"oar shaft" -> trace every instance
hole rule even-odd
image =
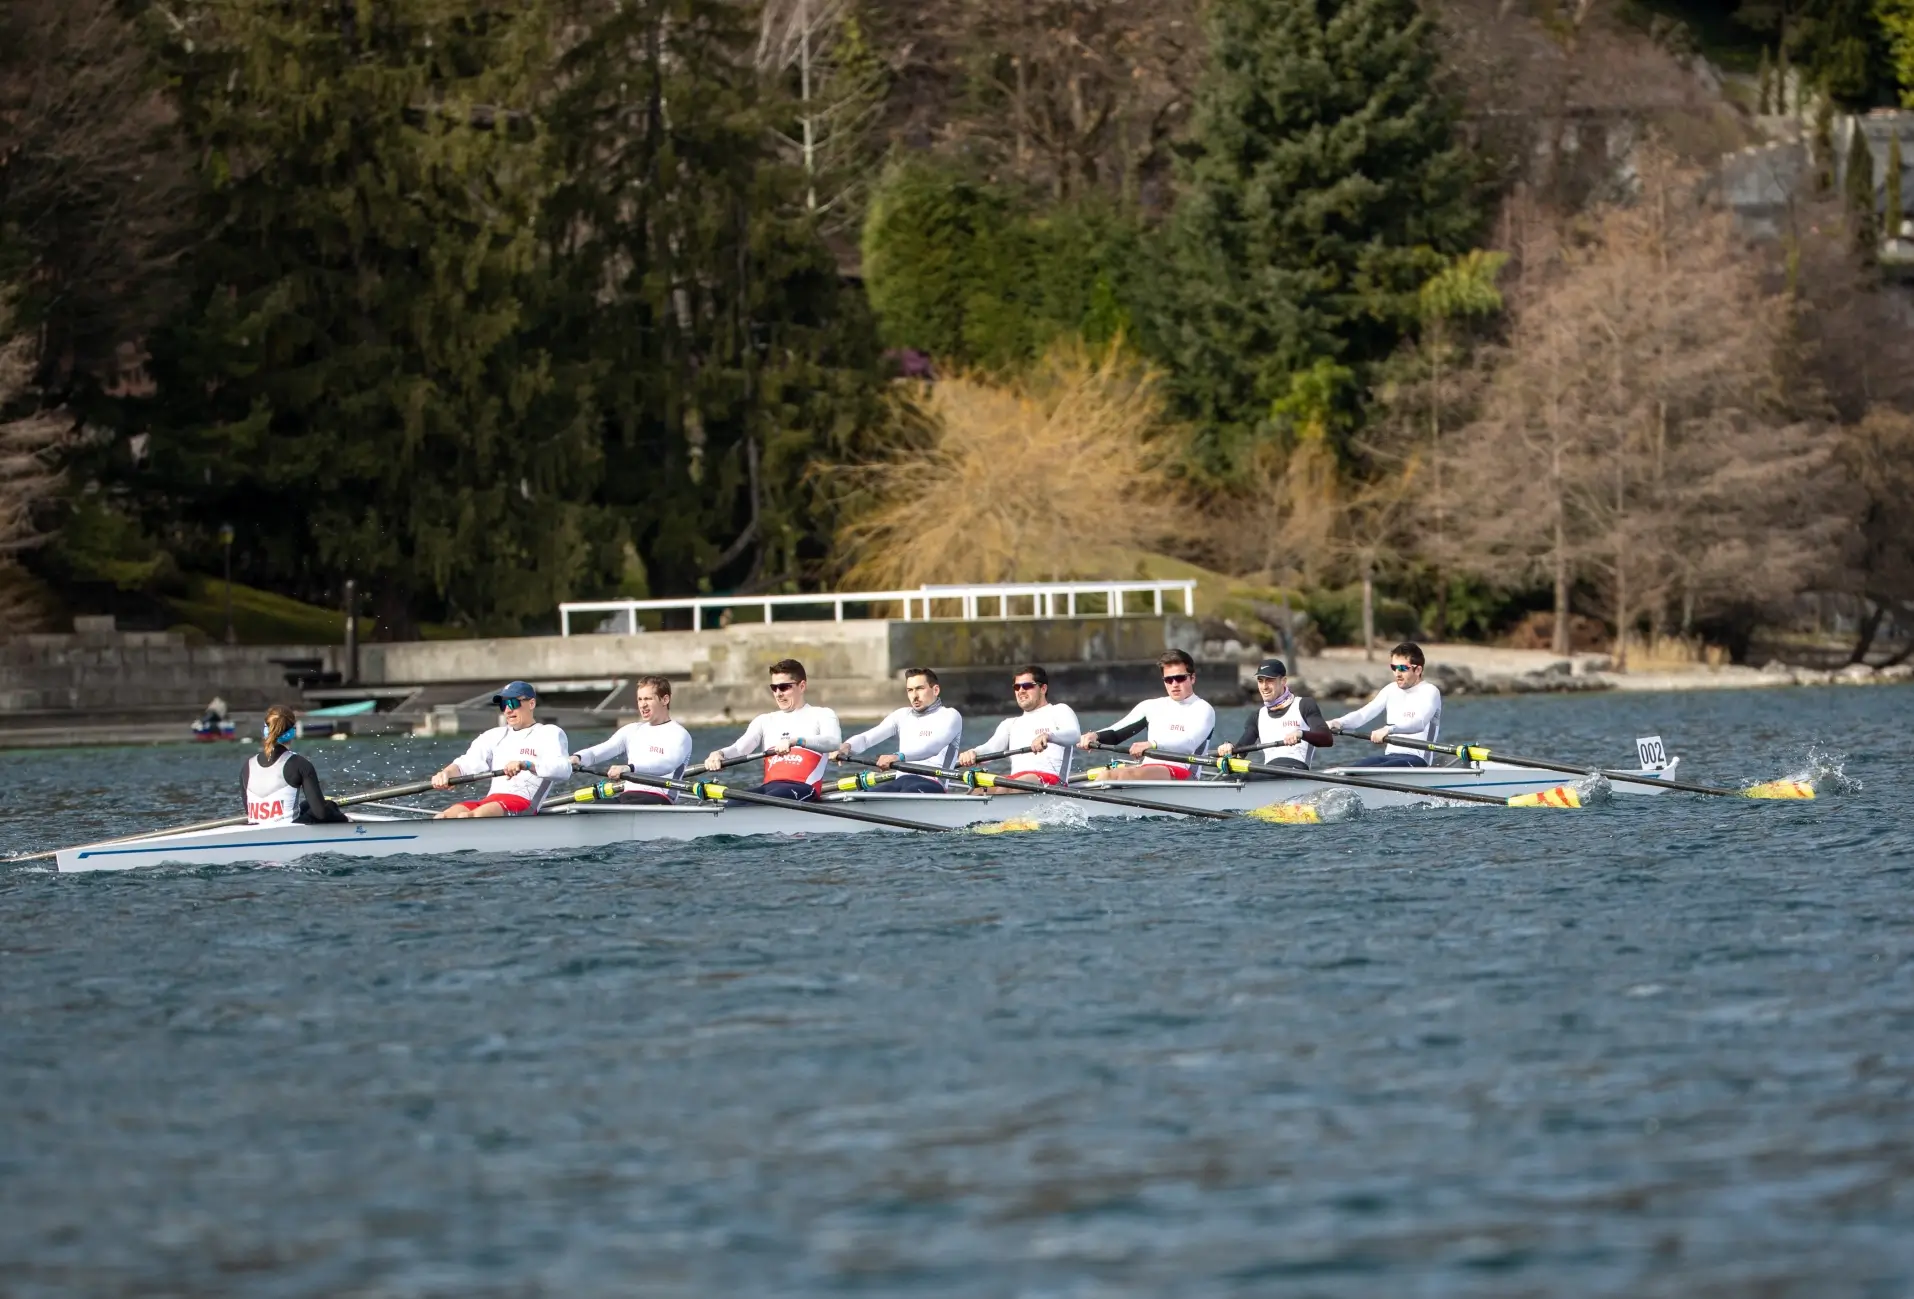
[[[1507,806],[1507,799],[1458,790],[1433,790],[1406,784],[1337,775],[1300,768],[1280,767],[1231,758],[1225,759],[1233,770],[1239,769],[1251,773],[1402,794],[1423,798],[1442,799],[1496,806]],[[1203,758],[1148,749],[1144,756],[1178,763],[1203,762]],[[1128,752],[1119,746],[1098,744],[1097,748],[1120,752]]]
[[[1483,746],[1470,744],[1445,745],[1392,735],[1380,741],[1371,739],[1371,743],[1392,744],[1437,754],[1450,755],[1480,761],[1493,760],[1513,765],[1524,766],[1576,775],[1601,774],[1609,780],[1673,790],[1718,796],[1741,797],[1741,791],[1640,775],[1492,751]]]
[[[1235,819],[1234,814],[1206,809],[1195,809],[1112,793],[1086,791],[991,775],[988,787],[1090,801],[1203,819]],[[964,773],[930,765],[898,761],[890,769],[946,779],[964,780]],[[877,763],[847,757],[846,762],[861,766],[876,767]]]
[[[793,810],[805,813],[862,821],[900,830],[942,832],[953,827],[924,824],[838,806],[757,794],[720,786],[713,786],[723,790],[721,797],[711,801],[734,802]],[[706,798],[698,789],[706,782],[677,780],[627,772],[622,780]],[[605,771],[585,768],[589,774],[604,776]]]

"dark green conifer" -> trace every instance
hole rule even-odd
[[[1271,430],[1274,404],[1291,397],[1295,376],[1317,373],[1325,360],[1356,379],[1335,396],[1346,409],[1366,384],[1369,368],[1390,355],[1416,321],[1417,289],[1447,256],[1467,249],[1481,219],[1472,160],[1456,139],[1456,105],[1441,83],[1432,23],[1414,0],[1216,0],[1209,17],[1209,64],[1198,91],[1192,133],[1181,168],[1178,205],[1167,235],[1166,277],[1150,342],[1172,364],[1186,412],[1199,425],[1198,464],[1210,473],[1230,474],[1252,439]]]
[[[1844,189],[1857,252],[1870,261],[1876,253],[1879,240],[1874,171],[1871,150],[1858,118],[1852,125],[1850,145],[1846,161]]]

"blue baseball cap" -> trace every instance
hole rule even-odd
[[[513,681],[492,697],[492,702],[502,709],[506,698],[529,699],[537,699],[537,690],[530,684],[523,681]]]

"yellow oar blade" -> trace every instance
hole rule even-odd
[[[1812,782],[1799,780],[1778,780],[1755,785],[1741,790],[1743,796],[1756,799],[1813,800],[1816,796]]]
[[[1582,808],[1583,803],[1579,792],[1572,785],[1562,785],[1532,793],[1510,797],[1507,801],[1507,806],[1516,807]]]
[[[1033,818],[1019,818],[996,823],[984,824],[971,827],[972,831],[979,834],[991,835],[1039,830],[1043,828],[1043,823]]]
[[[1244,814],[1248,817],[1272,824],[1321,824],[1324,818],[1316,807],[1302,803],[1278,803],[1250,809]]]

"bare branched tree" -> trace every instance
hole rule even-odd
[[[882,158],[881,128],[889,77],[854,0],[766,0],[760,11],[760,33],[755,56],[759,72],[787,83],[795,119],[791,130],[779,132],[780,142],[805,173],[807,203],[827,231],[852,230],[861,222],[867,190]]]
[[[30,627],[36,601],[21,593],[25,583],[17,561],[18,554],[46,540],[35,517],[59,486],[60,476],[53,458],[73,424],[63,411],[35,409],[33,337],[14,333],[11,304],[0,298],[0,634]],[[7,415],[26,407],[26,413]]]

